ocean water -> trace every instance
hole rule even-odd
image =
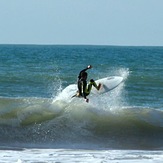
[[[162,162],[163,160],[163,95],[163,47],[138,47],[116,46],[88,46],[30,45],[0,45],[0,138],[1,162],[102,162]],[[88,71],[88,79],[98,79],[110,76],[122,76],[124,79],[123,83],[113,90],[105,94],[98,96],[89,95],[90,102],[86,103],[83,99],[73,99],[69,98],[69,92],[65,93],[61,91],[71,84],[76,83],[78,74],[83,68],[90,64],[94,67]]]

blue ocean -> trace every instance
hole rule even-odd
[[[110,46],[60,45],[0,45],[0,149],[5,154],[0,158],[5,162],[32,162],[36,161],[34,153],[39,151],[41,162],[63,162],[58,158],[72,162],[77,162],[76,157],[80,157],[81,162],[91,162],[106,161],[130,160],[134,159],[145,162],[146,160],[160,158],[155,154],[158,154],[161,158],[163,146],[163,47]],[[89,104],[79,97],[72,100],[67,100],[66,96],[62,91],[68,86],[76,83],[79,72],[90,64],[94,67],[88,71],[88,80],[93,79],[98,79],[113,76],[121,76],[124,80],[118,87],[104,94],[95,96],[89,94]],[[141,156],[141,151],[151,151],[150,155]],[[50,150],[46,159],[41,158],[46,150]],[[138,151],[130,157],[128,151]],[[22,158],[20,152],[26,152],[26,157]],[[29,151],[32,151],[30,156],[33,160],[28,158]],[[115,156],[115,151],[120,152]],[[112,158],[110,154],[108,151],[112,152]],[[5,155],[8,150],[8,157]],[[20,153],[16,153],[13,157],[15,151]],[[158,152],[151,154],[154,151]]]

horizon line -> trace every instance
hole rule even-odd
[[[41,44],[37,43],[39,44],[33,43],[0,43],[0,45],[22,45],[37,46],[114,46],[129,47],[163,47],[163,45],[120,45],[116,44],[118,45],[114,44],[109,44],[111,45],[107,44]]]

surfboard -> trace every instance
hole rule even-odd
[[[98,95],[106,93],[109,91],[110,91],[114,89],[118,86],[123,82],[123,77],[117,76],[110,76],[112,77],[108,77],[96,80],[97,86],[100,82],[102,85],[99,91],[95,88],[92,85],[92,89],[90,95]],[[77,84],[71,84],[64,89],[62,91],[57,98],[58,99],[68,99],[75,95],[77,91]]]
[[[112,90],[121,84],[123,80],[123,77],[117,76],[110,76],[112,77],[108,77],[100,79],[95,81],[98,86],[99,83],[103,84],[102,85],[99,91],[94,87],[92,87],[91,93],[96,94],[102,94]]]

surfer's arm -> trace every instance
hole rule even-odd
[[[79,78],[80,78],[82,73],[88,70],[89,69],[93,68],[92,67],[91,65],[88,65],[87,68],[86,68],[81,71],[80,71],[78,79]]]
[[[92,68],[91,64],[90,66],[89,64],[86,68],[81,71],[82,72],[87,71],[87,70]]]

